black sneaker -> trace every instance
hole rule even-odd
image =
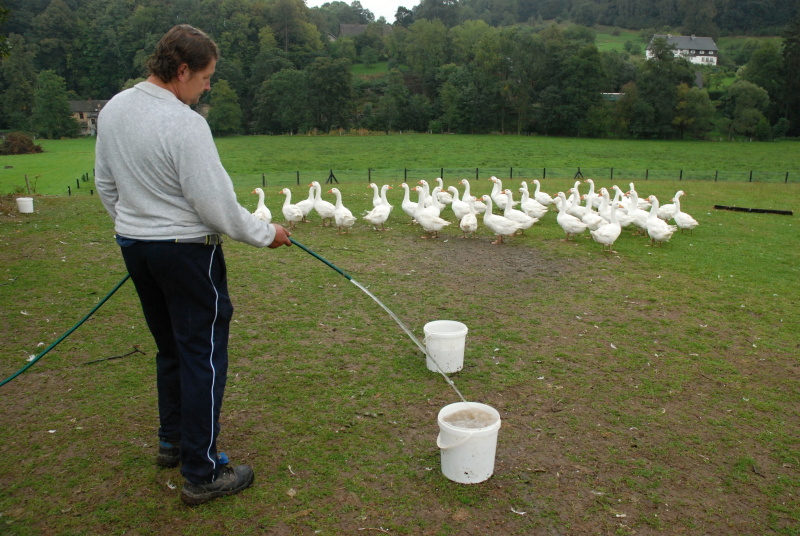
[[[218,497],[235,494],[249,487],[254,482],[254,474],[252,468],[248,465],[241,465],[234,467],[225,464],[214,482],[206,484],[194,484],[187,481],[184,485],[182,491],[181,498],[186,505],[198,505],[209,501]]]
[[[156,462],[160,467],[171,468],[176,467],[180,462],[180,446],[174,446],[170,443],[163,441],[159,442],[159,450]]]

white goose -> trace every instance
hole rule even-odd
[[[380,198],[381,202],[370,211],[363,216],[365,220],[372,224],[375,230],[386,230],[385,224],[393,208],[393,206],[386,200],[386,193],[388,189],[392,189],[390,185],[382,185],[380,193]]]
[[[445,205],[448,205],[452,203],[453,199],[449,192],[449,188],[444,188],[443,180],[440,176],[435,179],[438,184],[440,191],[438,194],[437,198],[439,202]]]
[[[373,191],[373,197],[372,202],[373,208],[379,206],[382,202],[379,189],[377,184],[370,182],[369,186]]]
[[[271,212],[264,202],[265,196],[264,192],[262,188],[255,188],[252,193],[259,196],[257,207],[253,214],[257,219],[270,223],[272,219],[272,215]]]
[[[345,230],[344,234],[349,233],[350,228],[352,228],[356,221],[356,218],[352,215],[351,211],[342,204],[341,193],[339,189],[334,187],[329,190],[328,193],[332,193],[336,199],[334,207],[334,221],[337,228],[337,234],[343,234],[343,229]]]
[[[601,226],[610,222],[603,217],[599,213],[594,211],[593,206],[593,201],[592,197],[597,198],[601,197],[593,193],[591,198],[589,194],[585,194],[585,198],[586,202],[585,206],[586,210],[580,220],[587,224],[590,231],[592,230],[596,230]]]
[[[533,195],[533,199],[545,206],[549,206],[553,204],[554,200],[549,194],[540,190],[541,186],[538,180],[535,179],[532,181],[535,185],[535,190]]]
[[[309,193],[308,198],[300,201],[295,204],[300,209],[303,214],[302,222],[308,222],[307,216],[311,211],[314,207],[315,203],[315,189],[313,185],[309,185]]]
[[[638,197],[638,193],[635,189],[633,181],[629,185],[629,190],[637,193],[637,206],[645,210],[649,210],[650,206],[651,206],[649,202],[646,198],[644,199]]]
[[[457,187],[451,186],[447,188],[452,200],[450,206],[458,221],[460,222],[465,215],[469,213],[472,208],[471,204],[460,199]]]
[[[418,183],[422,189],[418,192],[419,196],[418,201],[418,206],[421,202],[425,206],[431,206],[430,193],[430,187],[428,182],[423,179],[418,181]]]
[[[593,179],[585,179],[584,183],[585,182],[590,185],[588,193],[585,195],[588,195],[593,207],[595,208],[599,207],[600,197],[596,193],[595,189],[595,185]]]
[[[496,240],[491,244],[502,244],[504,236],[510,236],[516,233],[519,228],[519,224],[503,216],[496,215],[492,213],[492,199],[490,195],[483,195],[481,199],[485,204],[487,208],[483,215],[483,224],[496,235]]]
[[[616,191],[615,196],[613,201],[610,200],[609,191],[605,188],[601,188],[600,192],[602,199],[598,213],[605,219],[610,222],[610,210],[611,206],[617,206],[616,216],[621,228],[625,228],[631,225],[631,220],[628,216],[623,204],[621,202],[623,195],[620,189],[615,186]]]
[[[669,220],[673,218],[677,210],[675,203],[674,203],[674,198],[685,194],[682,190],[678,190],[672,200],[673,202],[661,205],[660,205],[657,216],[661,219],[668,222]]]
[[[484,213],[486,209],[486,205],[482,201],[471,195],[470,188],[470,184],[468,179],[463,179],[459,182],[464,186],[464,192],[460,199],[466,202],[470,202],[477,213],[480,214]]]
[[[687,230],[691,231],[700,224],[692,216],[686,213],[682,212],[680,202],[680,195],[676,194],[673,201],[676,206],[676,211],[673,217],[676,225],[682,231]],[[677,192],[683,195],[682,191]]]
[[[534,218],[530,216],[523,211],[513,208],[514,203],[512,193],[510,189],[507,189],[503,191],[506,195],[508,201],[504,210],[503,215],[506,218],[515,222],[519,225],[519,234],[523,234],[525,229],[528,229],[538,222],[538,218]]]
[[[462,217],[459,222],[459,226],[463,233],[463,238],[474,237],[478,226],[477,214],[474,208],[471,204],[467,203],[469,212]]]
[[[619,205],[611,205],[610,212],[610,222],[600,226],[595,230],[590,230],[590,234],[593,240],[601,245],[603,252],[616,253],[612,248],[614,243],[621,234],[621,227],[617,217],[617,209]]]
[[[429,202],[430,206],[434,206],[438,209],[440,214],[447,208],[447,205],[443,203],[439,200],[439,195],[442,191],[438,185],[432,189],[429,195]]]
[[[450,224],[450,222],[439,217],[439,209],[434,206],[425,206],[428,195],[425,191],[424,186],[418,186],[414,188],[419,194],[419,199],[417,203],[417,210],[415,211],[414,218],[426,232],[428,235],[421,238],[437,238],[439,231]]]
[[[282,210],[283,216],[289,225],[289,229],[293,229],[297,223],[303,219],[303,213],[297,206],[291,203],[291,192],[289,188],[283,188],[279,193],[286,195]]]
[[[648,199],[651,205],[651,207],[646,224],[647,232],[651,240],[649,245],[661,244],[669,240],[674,232],[677,230],[677,226],[668,224],[663,220],[659,219],[657,215],[659,206],[656,196],[650,195]]]
[[[530,197],[529,191],[526,183],[522,180],[522,187],[518,188],[521,194],[520,203],[520,209],[530,216],[535,218],[540,219],[547,213],[548,208],[534,199]]]
[[[504,211],[508,200],[504,190],[502,187],[502,181],[495,176],[491,176],[489,180],[493,182],[492,190],[490,196],[493,201],[501,211]]]
[[[580,219],[586,212],[586,207],[581,204],[581,196],[578,187],[581,181],[576,181],[575,186],[569,190],[570,196],[567,200],[566,208],[566,212]]]
[[[410,194],[409,187],[407,183],[403,183],[399,186],[404,189],[404,196],[401,205],[402,210],[411,218],[410,224],[416,223],[414,216],[417,207],[417,203],[410,200]]]
[[[316,191],[314,209],[320,216],[322,220],[322,226],[330,226],[334,219],[334,214],[335,206],[331,203],[321,198],[321,193],[322,189],[320,183],[314,180],[311,184]]]
[[[558,192],[558,198],[560,199],[559,208],[559,212],[557,217],[557,221],[559,225],[564,231],[566,235],[566,240],[568,241],[573,237],[584,232],[587,228],[587,225],[578,218],[572,215],[567,212],[567,202],[565,194],[562,192]]]
[[[627,194],[630,200],[627,209],[627,215],[630,219],[631,224],[640,230],[636,232],[647,231],[647,221],[649,217],[649,213],[643,209],[639,207],[639,199],[636,191],[632,189]]]

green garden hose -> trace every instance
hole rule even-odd
[[[93,315],[129,278],[131,276],[127,273],[106,296],[86,315],[77,323],[43,351],[15,373],[4,380],[0,383],[0,387],[11,381],[31,367],[40,359],[51,350],[59,344]]]

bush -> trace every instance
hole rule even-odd
[[[39,145],[34,144],[32,137],[22,132],[13,132],[6,135],[2,145],[0,145],[0,155],[14,155],[39,153],[43,152],[43,148]]]

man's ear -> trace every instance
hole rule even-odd
[[[187,63],[183,63],[178,66],[177,72],[177,76],[180,81],[184,81],[187,79],[191,72]]]

